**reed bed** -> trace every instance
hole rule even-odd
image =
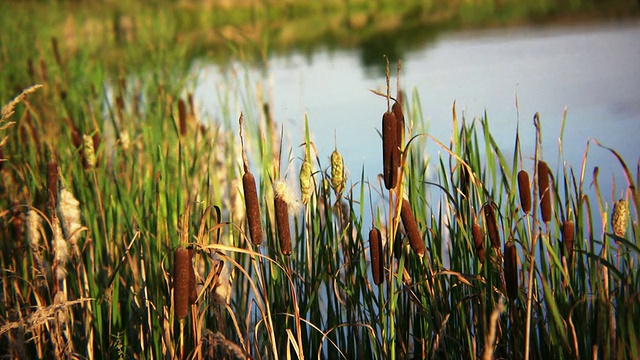
[[[540,160],[540,151],[522,155],[519,141],[539,141],[517,137],[512,154],[504,155],[492,137],[489,118],[459,119],[453,106],[451,139],[435,139],[426,132],[418,93],[404,96],[391,109],[388,89],[386,102],[372,95],[387,118],[403,118],[403,130],[380,128],[380,119],[362,119],[383,136],[376,138],[391,166],[356,171],[358,164],[346,164],[339,153],[314,153],[309,131],[296,142],[305,144],[305,155],[297,159],[282,143],[261,96],[245,100],[242,136],[234,136],[232,124],[242,115],[228,108],[222,122],[199,122],[197,105],[190,99],[182,57],[166,49],[158,49],[160,62],[149,76],[131,80],[108,72],[86,57],[65,57],[64,44],[55,42],[24,56],[22,64],[10,63],[11,80],[0,85],[1,117],[0,247],[0,348],[10,357],[53,358],[353,358],[588,358],[640,358],[640,334],[635,320],[639,312],[639,169],[634,173],[615,151],[599,144],[587,149],[580,167]],[[608,152],[617,165],[616,189],[600,191],[597,169],[587,169],[587,157],[592,150]],[[440,147],[442,155],[436,158],[425,152],[428,143]],[[392,146],[382,137],[393,134]]]

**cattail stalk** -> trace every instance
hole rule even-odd
[[[540,203],[541,215],[544,222],[548,225],[551,219],[551,203],[549,177],[549,169],[547,165],[544,161],[538,161],[538,180]]]
[[[178,319],[182,319],[186,317],[188,312],[190,290],[189,286],[190,282],[189,278],[190,274],[189,268],[192,267],[189,252],[186,248],[180,247],[174,253],[173,285],[174,289],[174,314]]]
[[[524,170],[518,171],[517,177],[519,193],[521,207],[524,213],[527,214],[531,211],[531,198],[530,185],[528,173]]]
[[[514,240],[510,240],[505,243],[504,250],[504,274],[506,285],[507,295],[509,300],[513,301],[517,300],[518,290],[517,257],[517,254]]]
[[[401,210],[401,218],[409,239],[410,245],[413,251],[421,258],[425,255],[425,245],[420,235],[415,217],[411,209],[409,201],[407,199],[403,199]]]
[[[274,204],[277,229],[280,243],[280,247],[282,255],[289,256],[291,253],[291,240],[289,223],[288,204],[286,200],[286,193],[287,191],[285,182],[280,181],[276,183],[275,189]]]
[[[371,264],[372,274],[375,284],[378,285],[382,284],[384,280],[383,271],[384,271],[383,254],[383,249],[382,245],[380,232],[377,228],[373,227],[369,233]]]

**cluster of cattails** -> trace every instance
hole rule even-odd
[[[551,220],[551,203],[550,174],[549,169],[547,165],[544,161],[538,161],[538,182],[540,202],[540,209],[542,218],[545,223],[549,224]]]
[[[249,228],[249,232],[253,245],[260,245],[262,242],[262,235],[261,218],[259,205],[255,178],[250,171],[248,162],[244,147],[242,132],[243,115],[241,114],[239,119],[240,135],[242,147],[242,153],[244,172],[242,179],[245,201],[246,214]]]
[[[410,245],[413,251],[421,258],[425,255],[425,245],[420,235],[415,217],[411,209],[409,201],[407,199],[403,199],[401,207],[401,213],[400,213],[403,224],[409,240]]]

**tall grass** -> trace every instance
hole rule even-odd
[[[535,116],[536,139],[521,139],[515,130],[513,152],[505,155],[493,139],[488,116],[459,120],[454,103],[451,120],[454,130],[449,140],[436,139],[425,132],[419,96],[396,96],[407,128],[397,139],[398,162],[394,187],[384,184],[382,160],[378,169],[346,169],[337,155],[316,153],[312,140],[313,126],[298,140],[304,149],[283,147],[283,132],[270,116],[261,97],[245,100],[243,141],[228,125],[241,116],[230,111],[224,123],[205,125],[187,91],[189,87],[182,51],[158,48],[158,65],[139,77],[115,76],[89,56],[66,56],[64,45],[51,42],[24,56],[22,64],[11,62],[11,77],[0,88],[2,98],[0,184],[0,286],[0,348],[11,357],[183,358],[532,358],[639,357],[640,335],[636,322],[640,284],[637,267],[640,252],[638,220],[640,168],[634,173],[614,150],[596,143],[587,147],[579,167],[540,158],[541,130],[542,120]],[[592,151],[606,151],[619,166],[617,175],[587,168],[587,158]],[[259,208],[246,208],[243,177],[252,168]],[[599,187],[599,176],[616,176],[624,182],[610,191]],[[533,154],[521,154],[520,140],[538,143]],[[424,150],[434,143],[444,155],[433,157]],[[285,210],[276,208],[274,199],[285,196]],[[290,250],[280,251],[286,233],[290,238]],[[382,131],[379,117],[365,125]],[[381,113],[391,109],[387,102],[378,98]],[[533,175],[525,187],[521,170]],[[544,160],[547,183],[539,181]],[[372,138],[371,145],[381,147],[383,138]],[[341,134],[336,135],[336,152],[340,147]]]

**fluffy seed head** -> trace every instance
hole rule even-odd
[[[66,276],[67,272],[65,267],[67,262],[69,258],[69,250],[67,241],[65,241],[62,231],[59,219],[55,216],[52,222],[53,243],[53,247],[55,267],[55,271],[56,279],[59,281],[63,280]]]
[[[612,226],[614,234],[620,237],[624,237],[626,233],[628,225],[629,211],[627,203],[624,199],[620,199],[615,203],[612,214],[611,221]]]
[[[425,245],[420,235],[415,217],[412,211],[408,199],[403,199],[401,210],[401,218],[409,239],[410,245],[414,252],[421,258],[424,256],[425,250]]]
[[[41,239],[42,227],[42,219],[38,212],[33,209],[29,209],[26,214],[27,232],[27,239],[32,250],[37,253],[39,244]]]
[[[190,274],[189,267],[192,267],[189,252],[186,248],[179,247],[174,254],[173,284],[174,310],[175,316],[179,319],[184,319],[187,315],[188,311],[190,290],[189,285],[190,281],[189,280]]]
[[[520,170],[517,175],[518,184],[521,207],[524,213],[527,214],[531,211],[531,196],[529,178],[528,173],[524,170]]]
[[[544,161],[538,161],[538,180],[540,203],[541,215],[544,222],[548,224],[551,219],[551,201],[550,190],[551,192],[549,181],[549,169],[547,165]]]
[[[383,272],[384,268],[383,257],[383,252],[380,231],[375,227],[370,230],[369,234],[370,250],[371,264],[372,274],[374,281],[375,285],[380,285],[384,281]]]
[[[254,176],[249,172],[245,172],[242,179],[245,198],[245,204],[250,236],[254,245],[260,245],[262,241],[262,230],[260,217],[260,211],[255,180]]]
[[[57,214],[61,221],[63,232],[64,230],[65,237],[71,244],[75,244],[80,235],[78,230],[81,228],[79,202],[70,191],[65,188],[62,188],[58,196]]]
[[[511,240],[505,243],[504,252],[504,275],[506,284],[507,294],[508,298],[513,301],[517,299],[518,291],[517,257],[517,254],[514,240]]]
[[[83,150],[85,165],[85,167],[90,169],[95,167],[97,162],[94,145],[94,140],[91,136],[83,135]]]
[[[301,193],[301,197],[303,205],[307,205],[310,199],[311,195],[311,181],[312,167],[310,162],[305,158],[302,164],[300,171],[299,178]]]
[[[340,153],[336,150],[332,151],[331,158],[331,185],[337,197],[344,190],[346,179],[344,175],[344,165],[342,157]]]

